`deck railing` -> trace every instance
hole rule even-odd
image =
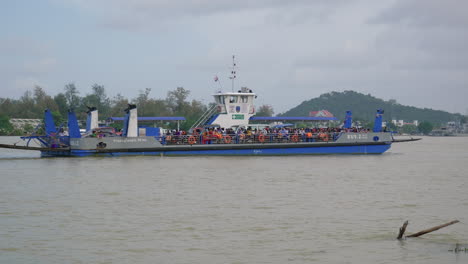
[[[222,144],[249,144],[258,143],[262,144],[275,143],[292,143],[315,142],[333,142],[337,140],[340,134],[339,132],[331,133],[317,133],[310,136],[298,134],[282,134],[278,133],[249,135],[241,134],[219,135],[165,135],[157,138],[164,145],[177,145]]]

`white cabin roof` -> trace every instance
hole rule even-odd
[[[234,92],[222,92],[218,93],[212,95],[214,96],[225,95],[229,96],[236,95],[255,95],[255,93],[250,93]]]

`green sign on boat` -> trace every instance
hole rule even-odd
[[[233,120],[243,120],[244,119],[244,115],[242,114],[233,114],[232,117]]]

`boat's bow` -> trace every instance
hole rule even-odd
[[[4,144],[0,144],[0,148],[16,149],[23,150],[27,150],[46,151],[52,151],[56,152],[63,151],[68,151],[71,149],[68,147],[51,148],[43,147],[39,147],[25,146],[13,144],[14,145]]]

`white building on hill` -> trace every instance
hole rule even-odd
[[[13,118],[9,120],[11,121],[10,122],[14,128],[18,129],[22,129],[23,128],[27,125],[31,125],[34,128],[38,126],[38,125],[42,123],[42,119],[25,119]]]
[[[406,122],[403,120],[396,120],[394,119],[390,122],[393,124],[398,127],[403,127],[405,125],[411,125],[418,126],[419,124],[418,120],[413,120],[413,122]]]

